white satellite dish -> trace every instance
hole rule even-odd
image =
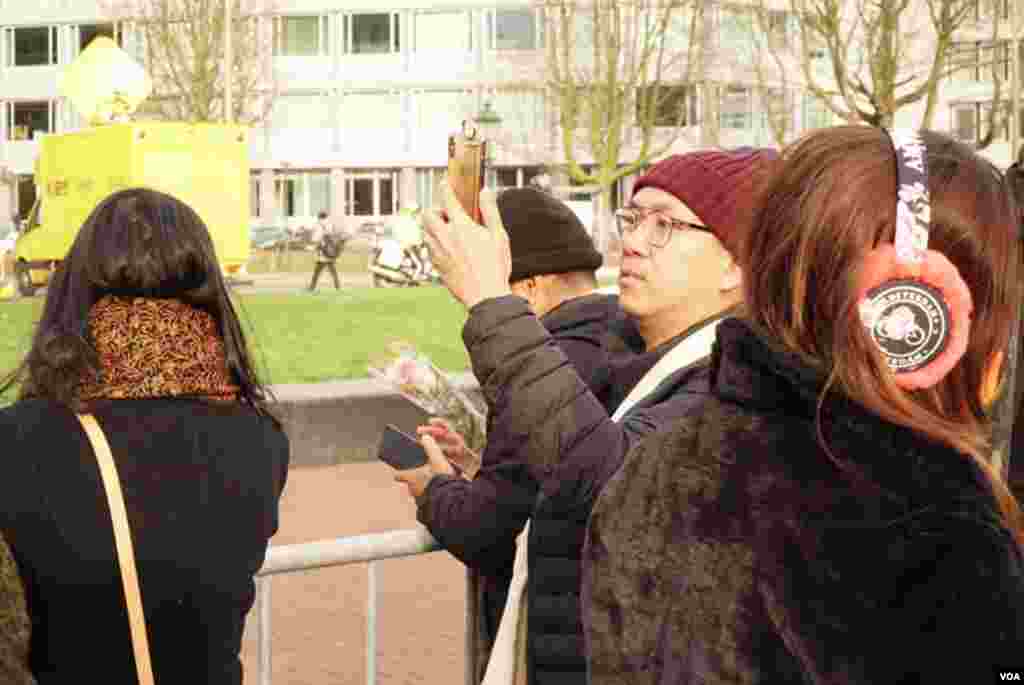
[[[91,124],[102,124],[128,119],[149,95],[152,89],[152,82],[142,67],[110,38],[101,36],[93,40],[65,71],[59,86],[59,93],[70,100],[77,112]]]

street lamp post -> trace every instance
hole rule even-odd
[[[492,163],[495,158],[495,146],[501,127],[503,120],[493,108],[492,103],[488,101],[484,103],[480,112],[473,120],[476,125],[480,136],[486,143],[486,160],[488,164]]]

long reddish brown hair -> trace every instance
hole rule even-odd
[[[754,228],[740,252],[748,316],[781,343],[829,376],[826,392],[832,387],[888,421],[906,426],[973,459],[987,475],[1007,525],[1020,544],[1024,544],[1024,528],[1020,508],[989,460],[989,422],[982,404],[982,385],[991,361],[1007,348],[1019,297],[1020,257],[1015,200],[1000,172],[971,149],[943,135],[924,131],[931,197],[931,228],[929,247],[945,254],[958,269],[972,293],[974,308],[967,353],[946,378],[930,389],[908,392],[898,387],[880,352],[859,321],[856,298],[857,267],[868,250],[894,238],[896,207],[896,173],[893,147],[885,131],[865,126],[847,126],[815,131],[792,144],[776,167],[754,218]]]

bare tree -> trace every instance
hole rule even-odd
[[[611,189],[616,180],[638,172],[652,160],[666,153],[688,125],[696,124],[695,91],[690,76],[699,65],[705,36],[704,27],[705,0],[542,0],[546,26],[545,82],[547,99],[557,114],[561,164],[573,182],[600,189],[596,231],[602,247],[610,224]],[[586,160],[593,160],[589,169]]]
[[[800,104],[796,94],[801,90],[799,71],[792,68],[792,41],[795,37],[796,27],[789,12],[768,5],[764,0],[756,0],[742,9],[746,15],[741,23],[749,42],[749,49],[743,55],[753,76],[754,88],[766,125],[775,145],[781,147],[788,143],[796,131],[795,109]]]
[[[232,62],[229,82],[232,104],[232,121],[251,124],[261,122],[269,114],[274,95],[272,62],[273,34],[268,21],[259,21],[260,16],[269,16],[273,9],[273,0],[103,0],[103,9],[108,18],[118,22],[138,43],[146,68],[154,83],[154,93],[139,112],[165,119],[204,122],[220,121],[224,118],[226,94],[224,65],[226,2],[232,3]]]
[[[923,100],[925,104],[922,126],[930,125],[937,103],[940,84],[949,74],[955,34],[973,19],[978,0],[789,0],[789,8],[795,15],[799,29],[792,47],[799,51],[795,59],[803,77],[803,86],[842,120],[887,127],[892,125],[896,111]]]

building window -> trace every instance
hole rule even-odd
[[[965,83],[977,80],[978,54],[978,42],[953,42],[950,52],[949,59],[951,72],[950,77],[955,82]]]
[[[400,135],[404,119],[401,94],[396,92],[352,92],[344,94],[341,118],[346,131],[356,135],[376,136],[383,135]]]
[[[991,103],[983,102],[971,102],[967,103],[956,103],[951,106],[951,124],[953,137],[962,142],[975,145],[980,143],[982,138],[989,132],[989,121],[991,113]],[[1008,138],[1012,123],[1007,119],[1012,109],[1004,105],[996,121],[996,128],[993,138],[997,140]],[[1024,130],[1024,120],[1022,120],[1022,130]]]
[[[393,214],[397,211],[399,199],[397,195],[397,184],[398,170],[379,170],[377,171],[355,171],[346,180],[346,194],[350,202],[349,213],[356,216],[388,216]]]
[[[453,127],[453,123],[474,117],[475,94],[471,91],[443,90],[427,90],[414,93],[414,100],[416,115],[416,130],[421,131],[431,130],[436,131],[443,130],[446,136]]]
[[[378,210],[380,215],[391,215],[395,213],[398,204],[398,200],[396,190],[395,175],[389,175],[379,178],[379,201]]]
[[[7,66],[38,66],[55,65],[59,63],[57,35],[57,27],[50,26],[46,27],[25,27],[7,28],[6,34],[8,49]]]
[[[980,103],[968,103],[962,104],[952,105],[951,114],[952,131],[953,137],[963,142],[972,143],[976,142],[979,136],[978,128],[978,122],[980,111]]]
[[[495,169],[496,177],[496,185],[498,189],[512,188],[518,187],[518,169],[514,167],[504,167]]]
[[[804,130],[809,130],[828,127],[832,125],[832,113],[828,106],[818,98],[812,95],[805,95],[803,105],[803,124]]]
[[[758,93],[758,103],[760,107],[760,125],[763,130],[771,131],[778,129],[784,132],[789,132],[793,117],[793,109],[791,105],[791,98],[785,90],[770,88]]]
[[[541,37],[540,26],[534,11],[530,9],[514,10],[505,10],[497,9],[487,13],[487,30],[490,49],[499,50],[533,50],[541,47]]]
[[[1011,49],[1009,41],[1001,41],[996,44],[989,42],[953,42],[950,58],[951,79],[957,82],[965,83],[976,82],[990,82],[994,75],[1003,80],[1008,80],[1012,72],[1010,60]]]
[[[8,122],[9,140],[32,140],[38,134],[53,132],[53,116],[51,103],[46,101],[9,102],[8,114],[9,118]]]
[[[695,124],[697,120],[696,99],[694,95],[692,86],[680,85],[656,87],[652,97],[652,104],[654,108],[653,119],[653,125],[657,127],[666,127],[687,126]],[[640,89],[637,94],[636,113],[638,125],[643,125],[643,114],[644,98],[650,91],[646,89]]]
[[[96,37],[103,36],[115,40],[119,46],[123,46],[123,42],[120,35],[115,36],[115,26],[111,23],[106,24],[87,24],[79,26],[79,50],[84,50]]]
[[[256,218],[261,217],[261,181],[259,173],[250,175],[250,216]]]
[[[374,213],[373,182],[373,178],[356,178],[351,180],[351,190],[350,194],[352,205],[352,214],[356,216],[372,216]]]
[[[273,104],[271,119],[277,128],[306,130],[327,128],[329,126],[328,107],[325,95],[315,93],[288,93],[277,96]]]
[[[415,50],[422,51],[458,50],[467,51],[472,50],[472,25],[470,19],[470,13],[462,11],[437,11],[421,10],[414,15],[414,30]]]
[[[751,129],[750,93],[747,88],[739,86],[728,86],[723,90],[721,99],[720,122],[721,128],[734,129]]]
[[[330,215],[332,211],[331,194],[331,180],[329,172],[310,172],[308,176],[309,198],[309,212],[310,216],[316,216],[321,212],[326,212]]]
[[[766,10],[763,18],[764,28],[772,41],[779,43],[784,43],[789,38],[790,18],[790,13],[784,10]]]
[[[32,175],[17,175],[17,214],[19,222],[28,218],[37,200],[37,189]],[[41,214],[39,219],[41,222]]]
[[[322,56],[328,54],[329,34],[329,25],[326,17],[315,15],[310,16],[284,16],[275,18],[275,27],[274,54],[281,56]]]
[[[999,18],[1004,20],[1009,18],[1009,3],[1015,0],[978,0],[974,4],[974,20],[982,22],[989,21],[998,13]]]
[[[346,52],[350,54],[383,54],[399,52],[400,48],[399,19],[399,14],[395,12],[389,13],[369,13],[351,14],[345,16]]]
[[[302,175],[288,175],[275,178],[275,194],[277,201],[277,206],[281,216],[288,218],[300,216],[304,213],[302,208],[303,180]]]
[[[441,183],[446,175],[447,169],[442,167],[437,168],[421,168],[416,170],[416,201],[419,207],[423,208],[432,207],[439,203],[441,196]]]

